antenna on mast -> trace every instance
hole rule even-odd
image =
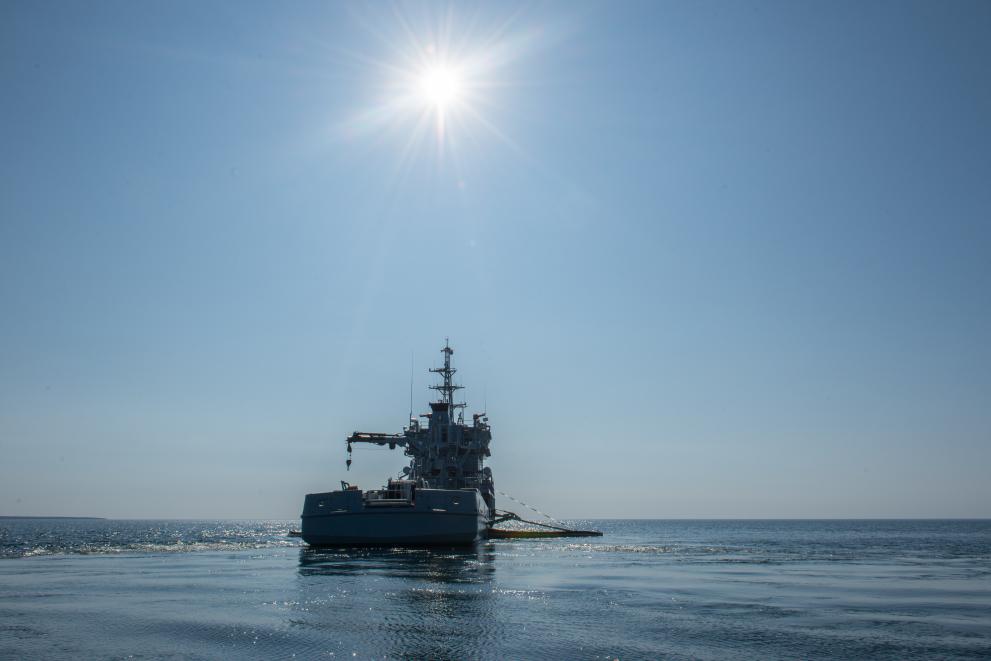
[[[413,419],[413,393],[414,371],[414,354],[411,349],[411,358],[410,381],[410,397],[409,416],[409,420],[412,421]]]
[[[453,383],[453,377],[457,370],[451,367],[451,355],[455,352],[449,345],[449,339],[445,337],[445,347],[440,350],[444,355],[444,366],[441,368],[432,368],[428,371],[439,374],[443,377],[443,383],[438,385],[431,385],[430,388],[441,392],[441,402],[449,404],[453,415],[454,409],[465,407],[465,403],[455,403],[454,398],[455,392],[464,387]]]

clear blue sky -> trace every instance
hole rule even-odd
[[[426,408],[428,375],[449,335],[472,410],[489,406],[497,487],[558,516],[991,516],[991,4],[984,2],[694,2],[386,4],[201,2],[4,2],[0,12],[0,514],[178,517],[296,517],[305,492],[333,488],[341,478],[375,488],[406,462],[401,454],[358,447],[352,472],[344,473],[344,437],[353,430],[398,431],[406,421],[412,351],[418,412]],[[396,74],[444,49],[461,74],[462,96],[438,136],[428,109],[408,105]]]

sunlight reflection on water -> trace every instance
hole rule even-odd
[[[467,548],[309,549],[284,536],[293,522],[32,522],[8,526],[3,539],[10,549],[41,548],[46,555],[0,560],[0,656],[65,658],[129,656],[240,657],[334,656],[424,658],[767,658],[975,658],[991,653],[986,605],[991,601],[991,522],[599,521],[606,535],[588,543],[571,540],[498,540]],[[87,555],[89,548],[114,550]]]

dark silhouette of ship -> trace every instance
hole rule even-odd
[[[464,422],[465,403],[455,402],[455,393],[463,387],[454,383],[453,378],[456,371],[451,365],[452,348],[445,342],[443,367],[429,370],[442,378],[441,384],[429,386],[440,393],[438,401],[430,402],[430,412],[417,417],[410,415],[409,425],[399,434],[355,432],[347,438],[347,467],[350,468],[352,447],[357,443],[369,443],[394,449],[400,446],[411,460],[398,479],[389,479],[382,489],[364,491],[342,480],[340,490],[305,495],[301,535],[307,544],[321,546],[336,545],[415,544],[457,545],[470,544],[486,537],[496,517],[494,484],[491,471],[483,462],[490,454],[491,432],[485,412],[474,414],[470,425]]]

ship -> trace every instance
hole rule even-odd
[[[346,466],[350,470],[354,445],[363,443],[402,449],[410,461],[396,478],[390,478],[381,489],[365,490],[341,480],[341,490],[306,494],[302,515],[301,537],[310,546],[441,545],[450,546],[471,545],[487,537],[496,517],[495,489],[491,469],[483,464],[490,455],[491,430],[486,413],[473,413],[470,425],[464,422],[465,402],[456,402],[456,393],[464,387],[454,383],[455,370],[451,361],[454,351],[447,340],[443,349],[443,367],[428,370],[440,377],[440,383],[429,386],[440,394],[438,399],[429,403],[430,412],[414,417],[411,410],[408,424],[400,434],[354,431],[346,440],[347,455]]]

